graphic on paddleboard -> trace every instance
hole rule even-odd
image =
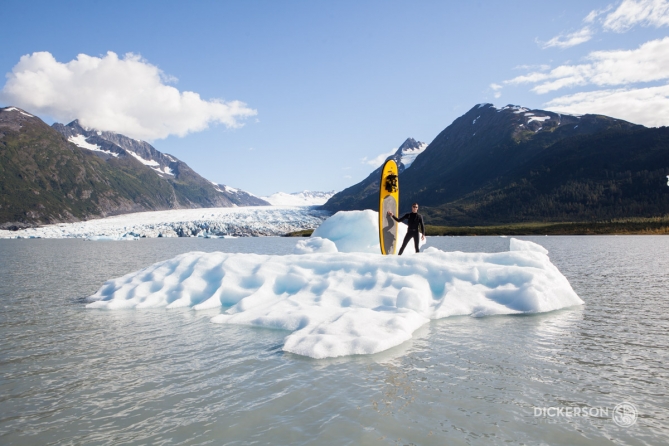
[[[398,224],[388,213],[389,210],[396,216],[399,208],[399,196],[398,167],[395,161],[391,159],[386,161],[382,169],[380,185],[379,204],[379,236],[381,251],[383,255],[392,255],[396,252]]]

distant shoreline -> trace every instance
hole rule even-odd
[[[518,223],[484,226],[442,226],[426,225],[426,236],[460,236],[537,235],[662,235],[669,234],[669,216],[667,217],[623,219],[619,220],[592,222],[538,222]],[[313,234],[312,229],[285,234],[290,237],[307,237]]]

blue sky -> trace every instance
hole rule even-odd
[[[651,126],[669,125],[669,4],[668,0],[452,2],[440,1],[231,1],[50,2],[4,0],[3,5],[3,43],[0,49],[0,68],[6,75],[0,95],[0,106],[16,105],[51,122],[80,118],[95,127],[149,140],[158,150],[177,156],[206,178],[260,195],[305,190],[342,190],[365,178],[375,167],[365,162],[397,147],[408,137],[430,143],[439,132],[477,103],[512,104],[576,113],[597,112]]]

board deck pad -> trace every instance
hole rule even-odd
[[[379,236],[381,252],[385,255],[391,255],[395,254],[397,242],[397,237],[398,223],[386,212],[391,211],[396,217],[399,207],[399,198],[398,169],[395,160],[387,160],[383,167],[381,176],[379,202]]]

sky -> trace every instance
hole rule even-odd
[[[669,0],[567,1],[363,1],[118,1],[112,2],[3,0],[1,21],[3,34],[0,50],[0,106],[18,106],[50,123],[79,119],[83,125],[146,140],[159,150],[176,156],[207,179],[264,196],[277,192],[344,190],[362,180],[378,166],[379,155],[390,154],[409,137],[428,143],[457,118],[477,104],[487,102],[500,106],[510,104],[576,114],[599,113],[652,127],[669,125]]]

